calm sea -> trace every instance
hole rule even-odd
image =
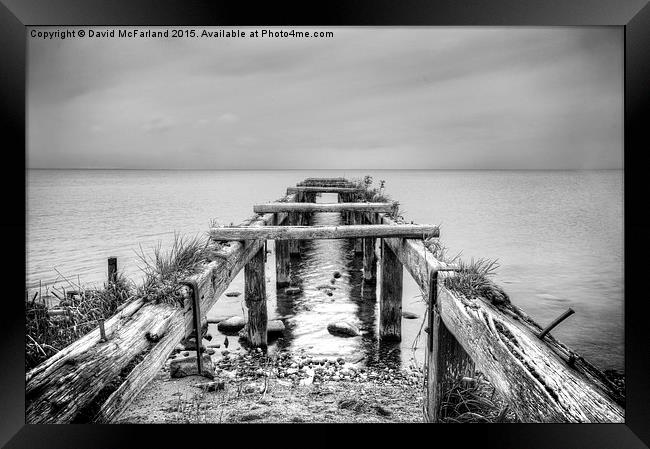
[[[154,246],[171,242],[175,232],[192,235],[205,233],[213,219],[223,224],[237,223],[252,215],[252,205],[281,198],[286,187],[310,176],[372,177],[386,182],[386,192],[400,202],[404,217],[415,222],[441,224],[441,239],[451,253],[462,252],[462,258],[495,258],[501,264],[495,277],[514,301],[543,326],[571,306],[577,312],[552,333],[603,369],[623,369],[623,171],[144,171],[94,170],[28,170],[27,175],[27,288],[31,290],[65,277],[100,286],[106,279],[106,257],[117,256],[119,268],[137,280],[141,275],[138,251],[149,253]],[[375,292],[361,291],[360,263],[346,241],[311,241],[294,269],[304,282],[305,294],[291,300],[275,292],[272,258],[267,267],[270,316],[286,316],[287,334],[278,346],[290,346],[323,355],[364,353],[369,361],[392,358],[403,362],[414,356],[419,360],[423,340],[414,345],[420,349],[411,351],[422,320],[403,320],[403,343],[384,347],[375,339],[378,316]],[[343,339],[327,334],[326,324],[337,317],[353,320],[367,333],[361,338]],[[422,315],[425,310],[414,281],[405,273],[404,309]],[[241,314],[241,298],[221,298],[211,314]],[[334,269],[344,273],[332,298],[320,293],[314,286],[328,281]],[[320,223],[338,223],[338,214],[319,214],[314,218]],[[243,291],[243,280],[240,273],[230,289]],[[319,201],[331,201],[325,194]]]

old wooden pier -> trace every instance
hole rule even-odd
[[[103,323],[103,333],[97,328],[26,374],[27,423],[38,423],[86,421],[109,422],[133,399],[161,368],[177,344],[200,327],[194,312],[205,314],[225,291],[235,276],[244,268],[248,340],[253,346],[266,347],[267,321],[265,271],[265,241],[274,239],[276,280],[279,287],[289,285],[291,254],[299,252],[301,239],[355,239],[355,251],[363,255],[364,282],[379,281],[380,339],[400,341],[403,268],[414,278],[429,303],[427,344],[425,421],[438,422],[442,399],[450,387],[476,370],[482,371],[523,422],[624,422],[623,398],[603,373],[549,334],[541,335],[543,329],[518,308],[510,304],[496,304],[488,298],[469,298],[444,286],[443,278],[457,275],[454,268],[437,259],[425,244],[425,239],[438,237],[440,231],[435,226],[406,223],[397,214],[397,203],[365,202],[362,189],[343,178],[310,178],[289,189],[285,196],[272,203],[253,205],[254,216],[237,226],[215,227],[210,230],[211,239],[220,247],[215,257],[199,274],[188,280],[182,305],[146,302],[143,298],[133,298],[117,314]],[[316,212],[340,212],[345,226],[309,226],[309,216]],[[316,196],[323,193],[337,194],[338,203],[316,203]],[[381,251],[376,251],[378,238]]]

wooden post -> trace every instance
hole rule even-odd
[[[364,244],[363,239],[359,238],[355,239],[355,254],[363,254],[364,252]],[[358,212],[354,212],[352,213],[353,217],[353,224],[361,224],[363,223],[362,219],[362,215]]]
[[[264,349],[267,347],[267,313],[264,260],[263,248],[257,252],[245,266],[245,302],[248,309],[248,322],[246,326],[248,334],[248,341],[254,347],[260,347]]]
[[[109,257],[108,260],[108,281],[109,283],[113,283],[116,281],[117,277],[117,258],[115,257]]]
[[[375,252],[376,240],[375,238],[363,238],[363,255],[364,281],[371,284],[376,282],[376,256]],[[369,214],[367,221],[368,223],[372,224],[376,223],[375,214]],[[363,213],[360,217],[364,217]]]
[[[290,283],[290,253],[289,240],[274,239],[274,244],[276,271],[276,288],[282,288],[288,286]],[[278,225],[282,225],[282,221],[279,221],[279,215],[275,213],[273,224]],[[288,218],[284,219],[288,221]]]
[[[440,304],[437,300],[438,296],[438,272],[434,271],[430,276],[428,302],[429,306],[428,313],[428,337],[426,358],[427,362],[426,367],[427,385],[425,401],[425,421],[430,422],[439,422],[442,417],[441,410],[442,403],[448,391],[465,376],[473,377],[474,371],[474,363],[470,357],[447,328],[442,321],[440,311]]]
[[[275,240],[276,275],[276,287],[285,287],[289,285],[290,277],[289,278],[290,268],[290,257],[289,240]]]
[[[290,255],[300,255],[300,246],[298,240],[293,239],[289,241]],[[294,226],[301,226],[300,219],[300,213],[293,212],[289,214],[289,225]]]
[[[383,340],[401,341],[402,284],[403,278],[403,266],[393,251],[382,238],[381,278],[380,307],[380,338]]]

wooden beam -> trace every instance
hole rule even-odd
[[[484,297],[470,299],[441,287],[438,300],[441,305],[441,318],[444,324],[475,362],[476,368],[485,374],[503,398],[523,422],[624,422],[624,411],[621,405],[622,399],[613,385],[602,372],[558,341],[547,335],[543,341],[536,337],[542,328],[515,306],[497,307]],[[432,270],[447,266],[425,248],[422,241],[388,238],[384,240],[415,279],[425,295],[429,290],[429,275]],[[383,224],[391,224],[396,221],[380,213]],[[568,362],[572,354],[575,360]]]
[[[352,194],[357,193],[362,190],[358,188],[346,187],[338,187],[316,186],[301,186],[297,187],[287,187],[287,194],[308,193],[348,193]]]
[[[248,309],[248,321],[246,325],[248,341],[251,346],[266,349],[267,345],[267,306],[264,256],[264,248],[261,248],[250,260],[245,267],[245,302]]]
[[[211,228],[210,233],[212,239],[221,241],[266,240],[264,239],[299,240],[330,239],[375,237],[380,238],[393,237],[399,239],[420,239],[438,236],[439,232],[438,227],[429,225],[398,224],[394,225],[354,225],[332,226],[295,226],[225,227]]]
[[[380,309],[380,328],[379,335],[382,340],[395,341],[401,341],[401,326],[403,266],[393,251],[384,241],[382,241],[381,270]]]
[[[306,212],[310,213],[317,212],[331,212],[354,211],[372,213],[384,212],[385,213],[391,213],[394,203],[361,203],[357,202],[349,203],[323,203],[302,202],[298,203],[272,203],[253,205],[254,212],[259,214],[268,213],[277,213],[282,212],[286,213],[293,212]]]

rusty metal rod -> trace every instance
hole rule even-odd
[[[576,312],[573,309],[569,308],[568,310],[558,317],[543,330],[539,335],[539,339],[543,339],[545,335],[567,318]]]

